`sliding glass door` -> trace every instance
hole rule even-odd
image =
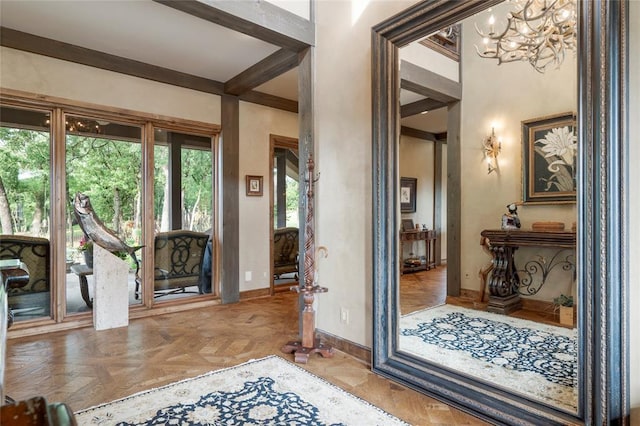
[[[74,213],[74,201],[77,196],[88,197],[95,217],[110,231],[119,237],[126,244],[133,247],[142,245],[142,151],[141,146],[142,130],[140,126],[120,123],[96,118],[67,115],[65,119],[66,135],[66,261],[67,265],[66,284],[66,300],[67,314],[91,311],[93,304],[93,244],[83,232]],[[142,251],[137,251],[135,260],[125,252],[115,253],[129,263],[128,283],[130,304],[139,304],[141,299],[135,297],[136,280],[139,276],[139,263],[142,259]]]
[[[0,111],[1,122],[0,131],[0,273],[8,294],[8,302],[9,308],[17,322],[32,319],[51,317],[51,270],[50,229],[51,220],[50,211],[50,152],[51,146],[49,128],[50,112],[8,107],[3,106]]]

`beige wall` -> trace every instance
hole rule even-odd
[[[270,284],[269,245],[271,228],[269,213],[269,192],[273,182],[269,168],[270,145],[269,134],[298,138],[297,114],[292,113],[245,102],[240,102],[240,155],[239,216],[239,240],[240,254],[239,265],[240,291],[264,288],[268,288]],[[263,196],[259,197],[246,195],[245,175],[254,175],[263,176]],[[246,272],[251,272],[251,281],[246,281]]]
[[[220,97],[209,94],[86,66],[8,48],[0,47],[0,87],[26,91],[102,105],[122,108],[209,123],[220,124]]]
[[[433,205],[434,165],[434,142],[428,141],[406,136],[402,136],[400,140],[399,152],[400,172],[400,177],[408,177],[417,178],[416,205],[416,213],[404,213],[401,215],[402,219],[412,219],[415,224],[426,224],[429,229],[433,229]]]
[[[318,295],[317,328],[367,346],[371,346],[372,256],[371,237],[372,233],[371,138],[371,27],[414,3],[410,1],[372,1],[359,13],[357,2],[343,1],[321,1],[316,4],[317,34],[317,47],[315,51],[316,74],[315,99],[315,143],[317,166],[320,176],[317,186],[316,223],[316,243],[328,247],[328,258],[319,260],[319,284],[329,288],[329,293]],[[341,306],[349,310],[349,324],[340,322]]]
[[[528,63],[515,62],[498,66],[496,61],[479,57],[474,46],[479,41],[473,23],[485,19],[481,17],[468,19],[463,27],[462,102],[461,152],[462,162],[462,209],[461,228],[462,288],[479,290],[480,282],[478,271],[488,264],[489,258],[479,247],[480,232],[484,229],[496,229],[500,227],[502,214],[506,212],[506,204],[522,200],[522,164],[521,121],[560,113],[577,111],[577,99],[576,60],[569,55],[560,69],[550,69],[544,74],[537,73]],[[577,217],[575,204],[567,205],[519,206],[518,211],[523,229],[529,229],[534,221],[559,221],[565,223],[565,229],[570,230]],[[488,174],[483,158],[482,142],[491,132],[492,126],[502,142],[502,150],[498,158],[499,171]],[[559,270],[552,271],[559,277],[548,277],[554,282],[553,286],[544,286],[540,292],[532,298],[550,301],[561,293],[573,293],[571,275]],[[521,265],[525,258],[530,257],[533,251],[520,249],[516,259]]]
[[[629,217],[630,230],[629,237],[630,241],[628,254],[630,286],[630,332],[631,378],[630,382],[631,392],[630,398],[631,406],[637,408],[634,419],[634,425],[640,425],[640,308],[640,237],[640,166],[640,125],[639,121],[640,115],[640,26],[636,24],[640,21],[640,1],[629,1],[630,13],[629,22],[635,24],[629,25],[630,37],[629,51],[630,55],[630,89],[629,100],[630,104],[629,117],[629,150],[628,163],[630,175],[629,180],[629,202],[630,206]]]

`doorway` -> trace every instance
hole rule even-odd
[[[270,289],[272,295],[279,291],[288,291],[291,286],[298,284],[299,220],[299,170],[298,139],[276,135],[270,135],[270,169],[272,173],[272,185],[270,185],[270,222],[272,229],[270,236],[270,256],[271,282]]]

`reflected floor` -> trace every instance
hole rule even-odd
[[[446,266],[440,266],[435,269],[402,275],[400,279],[401,333],[399,344],[401,350],[518,393],[525,394],[540,401],[570,412],[576,412],[577,395],[576,330],[559,326],[557,317],[553,311],[536,311],[521,309],[508,316],[485,312],[487,303],[467,297],[446,297]],[[556,374],[551,371],[564,363],[568,364]]]

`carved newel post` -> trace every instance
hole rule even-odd
[[[281,349],[285,353],[295,353],[295,362],[307,363],[311,353],[319,353],[324,357],[332,357],[334,353],[332,348],[321,343],[319,339],[315,337],[315,312],[313,306],[315,294],[327,292],[327,288],[318,286],[315,280],[317,271],[315,265],[314,221],[313,208],[314,162],[311,156],[307,162],[307,204],[307,212],[305,222],[304,269],[304,285],[292,287],[292,290],[302,293],[304,308],[302,312],[302,341],[290,341]]]

